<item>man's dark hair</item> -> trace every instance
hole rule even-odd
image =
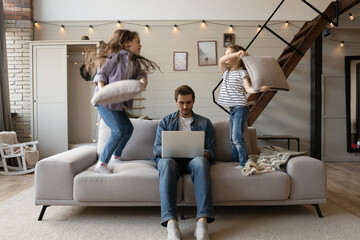
[[[182,85],[178,87],[175,91],[175,98],[176,102],[178,99],[178,95],[187,95],[191,94],[192,95],[192,99],[195,100],[195,94],[191,87],[190,87],[186,85]]]

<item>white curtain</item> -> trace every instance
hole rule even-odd
[[[12,130],[11,117],[10,103],[9,88],[8,76],[7,55],[6,45],[5,26],[4,11],[3,4],[3,0],[0,3],[0,131],[7,131]]]

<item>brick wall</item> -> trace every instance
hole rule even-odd
[[[33,20],[32,1],[33,0],[3,0],[4,7],[4,11],[5,19],[14,20],[26,20],[31,21]]]
[[[17,116],[13,118],[13,125],[14,129],[17,133],[19,142],[22,142],[31,140],[31,109],[30,88],[31,84],[30,77],[29,41],[33,40],[32,4],[32,0],[4,0],[5,27],[8,64],[9,82],[11,113],[17,113]]]

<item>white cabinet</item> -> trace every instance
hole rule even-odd
[[[30,43],[31,62],[32,92],[32,118],[31,126],[32,138],[39,141],[38,147],[41,158],[53,155],[68,150],[69,140],[77,143],[88,142],[92,142],[94,138],[94,131],[96,127],[96,110],[90,104],[90,99],[94,88],[92,82],[87,82],[81,78],[79,69],[81,65],[85,60],[84,51],[91,49],[97,49],[100,45],[100,41],[35,41]],[[76,131],[83,128],[82,132]]]

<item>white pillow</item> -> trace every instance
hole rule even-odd
[[[131,99],[138,94],[143,90],[143,84],[140,82],[136,80],[122,80],[106,85],[92,97],[91,102],[93,104],[107,104],[112,103],[123,102]]]
[[[249,74],[251,83],[254,90],[257,92],[259,91],[261,86],[265,85],[274,90],[284,90],[289,91],[289,86],[286,80],[286,78],[280,66],[275,58],[270,56],[253,56],[249,55],[247,56],[243,56],[241,57],[247,70]]]

